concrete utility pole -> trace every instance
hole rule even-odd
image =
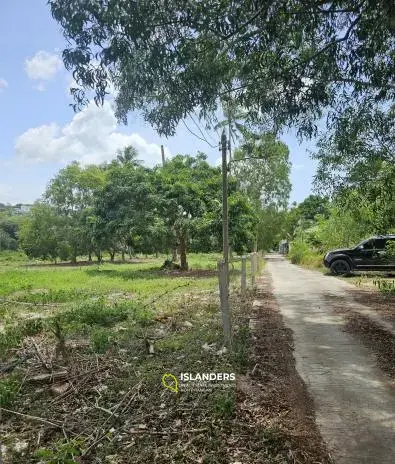
[[[161,150],[162,162],[162,166],[166,165],[165,164],[165,158],[164,147],[165,146],[161,145]]]
[[[224,129],[222,133],[221,140],[222,162],[222,210],[223,216],[222,220],[223,224],[223,257],[225,264],[227,273],[229,266],[229,248],[228,225],[228,174],[227,151],[227,139],[226,134]]]
[[[227,151],[228,147],[226,134],[224,128],[221,138],[222,164],[222,211],[223,215],[222,219],[223,223],[223,260],[218,262],[218,272],[221,310],[222,323],[224,332],[224,340],[227,347],[230,351],[232,347],[231,318],[229,300],[229,249],[228,226],[228,174]]]

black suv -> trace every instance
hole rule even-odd
[[[395,242],[395,235],[380,235],[365,240],[354,248],[341,249],[330,251],[324,256],[324,265],[337,275],[347,274],[351,271],[375,270],[382,271],[395,271],[395,256],[391,256],[387,253],[386,248],[387,244],[391,242]]]

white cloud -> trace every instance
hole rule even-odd
[[[20,159],[36,163],[51,162],[58,162],[65,163],[75,160],[79,161],[83,164],[99,163],[113,159],[117,150],[132,144],[140,153],[140,157],[148,166],[152,166],[160,162],[161,158],[160,146],[146,141],[143,137],[136,133],[124,134],[118,131],[115,115],[110,103],[106,102],[103,107],[98,107],[92,102],[80,113],[75,114],[71,122],[62,127],[55,123],[44,125],[29,129],[17,138],[15,145],[16,156]]]
[[[5,79],[1,78],[0,79],[0,94],[4,89],[8,88],[8,83]]]
[[[56,74],[62,67],[62,62],[58,55],[44,51],[40,50],[31,58],[25,60],[25,69],[27,74],[30,79],[40,81],[35,88],[40,91],[45,90],[44,81],[48,81],[54,78]]]

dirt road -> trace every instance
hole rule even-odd
[[[357,310],[367,311],[352,302],[347,291],[350,285],[338,279],[292,265],[279,255],[267,255],[267,272],[271,275],[274,293],[286,324],[294,333],[296,368],[305,382],[314,401],[317,422],[324,438],[337,464],[391,464],[395,462],[395,387],[377,366],[373,353],[350,334],[344,330],[344,318],[333,310],[342,303]]]

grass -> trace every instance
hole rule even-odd
[[[11,376],[0,379],[0,407],[5,408],[9,408],[12,406],[18,395],[20,387],[20,383],[19,379],[15,376]]]
[[[238,321],[238,310],[235,302],[233,316],[237,326],[234,355],[216,353],[224,344],[219,312],[216,270],[218,255],[189,255],[190,273],[159,271],[164,258],[144,260],[132,263],[79,266],[27,265],[22,259],[11,262],[7,259],[0,259],[0,364],[29,351],[35,356],[34,372],[44,368],[32,347],[34,342],[47,360],[66,367],[74,378],[73,387],[78,394],[67,395],[61,403],[55,402],[48,385],[38,388],[27,381],[18,381],[19,375],[24,379],[31,374],[23,362],[14,370],[18,376],[0,374],[1,405],[29,415],[50,418],[72,426],[81,437],[65,440],[61,430],[54,430],[36,447],[35,424],[24,427],[22,437],[17,420],[6,422],[7,444],[12,450],[13,437],[29,441],[32,460],[27,462],[60,463],[72,462],[90,446],[93,428],[105,423],[107,428],[119,428],[126,420],[135,423],[166,430],[176,421],[187,419],[182,411],[192,408],[188,415],[189,429],[201,424],[209,429],[213,421],[223,421],[226,431],[235,415],[236,397],[234,389],[204,394],[187,393],[177,396],[163,389],[160,377],[167,371],[177,376],[182,372],[245,372],[248,365],[248,346],[250,339],[245,313]],[[150,446],[150,436],[137,438],[133,456],[142,463],[155,459]],[[124,394],[138,385],[137,399],[125,404],[124,416],[119,420],[115,414],[107,424],[108,412],[114,409]],[[99,460],[122,451],[118,440],[105,442],[90,452]],[[239,284],[240,261],[236,261],[231,272],[232,295]],[[176,447],[169,445],[167,462],[185,462]],[[210,456],[217,456],[216,447],[205,439],[202,445]],[[103,376],[93,372],[92,377],[80,377],[81,372],[95,371],[98,367],[105,369]],[[219,425],[216,440],[223,443]],[[220,459],[211,462],[225,462]],[[61,341],[63,348],[58,351]]]

